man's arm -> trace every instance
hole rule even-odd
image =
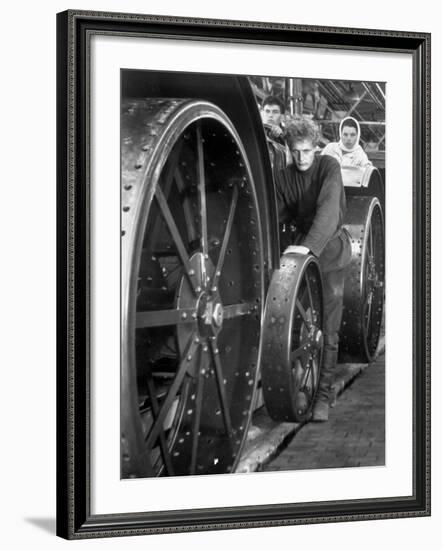
[[[285,223],[291,220],[292,217],[289,210],[286,196],[287,188],[290,184],[290,168],[283,168],[275,171],[275,189],[278,213],[278,217],[279,223]]]
[[[326,245],[337,231],[340,219],[341,197],[343,186],[340,167],[337,161],[327,156],[328,161],[323,173],[319,175],[322,179],[321,189],[318,197],[315,217],[308,233],[301,244],[313,252],[314,255],[318,257],[321,253]]]

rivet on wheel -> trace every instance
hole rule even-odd
[[[195,273],[196,272],[192,269],[190,270],[189,271],[189,275],[193,276]]]
[[[197,286],[195,290],[197,291],[195,292],[200,292],[201,291],[201,287],[199,286]]]
[[[186,319],[187,317],[187,313],[185,312],[183,312],[181,316],[182,319]]]

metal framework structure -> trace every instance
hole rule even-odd
[[[385,84],[380,82],[311,79],[266,77],[250,77],[252,85],[259,104],[267,95],[275,95],[281,98],[287,107],[287,112],[294,116],[305,115],[310,115],[320,126],[325,141],[337,141],[339,137],[339,124],[342,119],[351,115],[357,119],[361,127],[361,142],[368,155],[376,159],[378,168],[383,168],[383,155],[385,151],[385,103],[386,99]]]

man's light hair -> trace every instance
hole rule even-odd
[[[292,118],[286,125],[286,140],[290,148],[292,148],[296,142],[307,140],[311,141],[313,146],[317,146],[320,139],[321,135],[318,125],[310,119],[302,117],[298,118]]]

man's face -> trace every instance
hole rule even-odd
[[[343,126],[341,134],[341,139],[344,146],[349,149],[353,148],[355,146],[357,138],[357,132],[356,128],[347,126]]]
[[[262,119],[264,124],[279,125],[281,121],[282,115],[279,105],[275,105],[267,104],[262,110]]]
[[[297,141],[292,145],[291,150],[296,167],[301,171],[305,171],[309,169],[313,163],[315,155],[315,147],[310,139],[305,139],[307,140]]]

